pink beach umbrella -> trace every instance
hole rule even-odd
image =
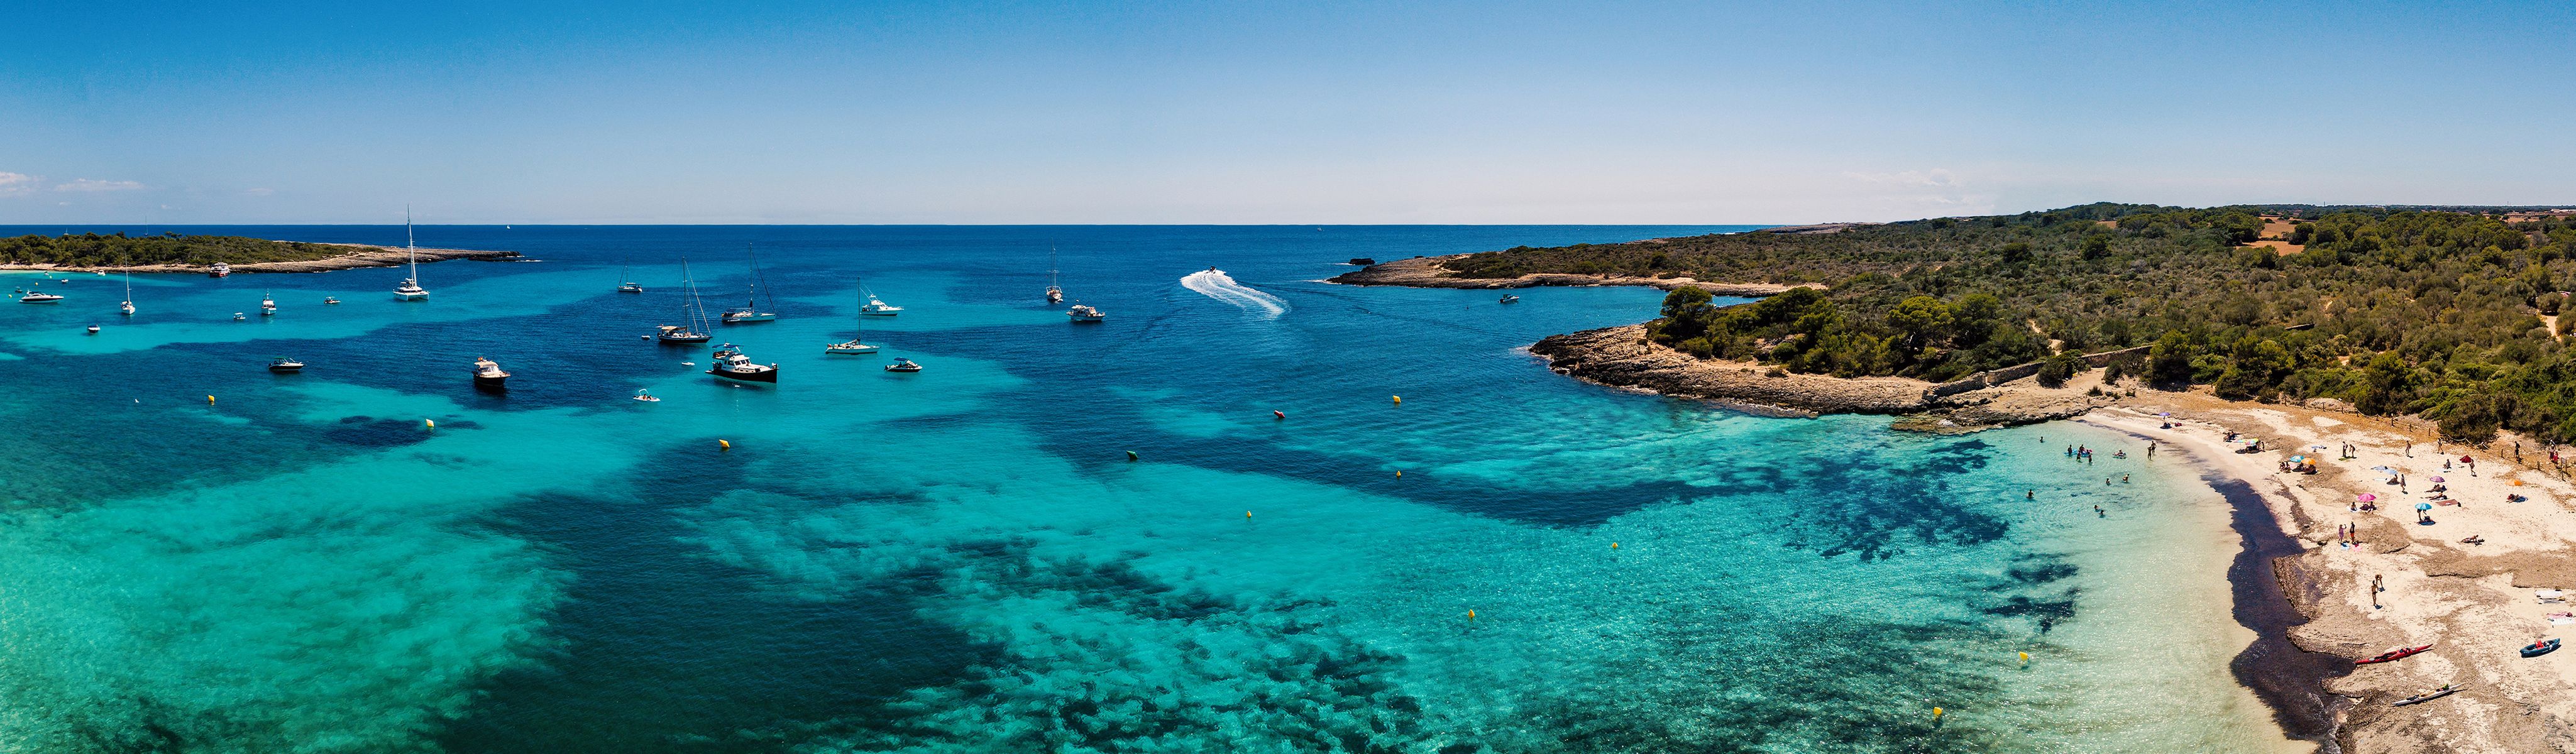
[[[2358,495],[2358,500],[2362,502],[2374,502],[2378,497],[2374,494],[2368,494],[2366,493]]]
[[[2442,483],[2446,481],[2443,476],[2434,476],[2430,477],[2431,481],[2437,483]]]

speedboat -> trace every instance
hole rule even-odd
[[[705,333],[699,332],[683,326],[663,325],[658,328],[659,332],[655,337],[660,341],[666,343],[703,343],[711,340],[711,336]]]
[[[274,316],[276,312],[276,305],[272,297],[265,294],[260,306],[260,311],[263,316]]]
[[[335,297],[326,297],[323,303],[326,305],[337,305],[341,303],[341,301]]]
[[[1087,305],[1076,303],[1066,313],[1072,322],[1079,323],[1095,323],[1102,322],[1106,316],[1096,308]]]
[[[892,363],[885,366],[884,371],[902,373],[916,373],[922,370],[922,366],[906,358],[897,356]]]
[[[727,343],[718,347],[712,355],[714,363],[706,373],[725,379],[753,382],[773,383],[777,381],[777,368],[775,364],[763,365],[754,363],[733,344]]]
[[[238,321],[246,320],[247,318],[245,314],[237,311],[232,317],[233,320]]]
[[[633,399],[642,402],[660,402],[660,398],[650,395],[647,390],[639,389]]]
[[[59,295],[40,292],[29,292],[19,299],[21,303],[40,304],[57,303],[65,298]]]
[[[227,263],[218,262],[208,266],[207,273],[209,277],[218,278],[225,277],[233,273],[230,267]]]
[[[92,334],[97,334],[102,328],[98,325],[92,325],[87,327],[87,333]]]
[[[474,363],[473,383],[477,388],[494,389],[506,389],[505,380],[511,376],[509,372],[503,371],[497,363],[483,357],[478,357]]]
[[[874,316],[894,316],[903,310],[903,307],[887,304],[871,294],[865,303],[860,309],[860,314]]]
[[[1504,294],[1499,301],[1502,304],[1512,304],[1520,301],[1520,296],[1509,294]]]
[[[268,371],[276,373],[298,373],[305,365],[304,363],[288,357],[277,357],[272,360],[267,367]]]
[[[2430,649],[2434,645],[2423,645],[2421,646],[2396,648],[2373,657],[2354,661],[2356,665],[2383,663],[2398,660]]]
[[[876,353],[881,349],[878,345],[866,344],[856,339],[848,341],[830,344],[826,346],[826,354],[834,354],[851,355]]]

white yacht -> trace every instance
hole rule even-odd
[[[712,354],[714,363],[707,373],[721,378],[741,381],[777,383],[777,364],[762,365],[753,362],[733,344],[727,343],[718,347]]]
[[[397,299],[404,301],[423,301],[429,299],[429,292],[418,284],[419,277],[417,273],[416,246],[410,214],[406,206],[406,242],[409,277],[405,278],[394,290]]]
[[[277,308],[272,296],[264,292],[263,299],[260,305],[260,311],[263,316],[275,316]]]
[[[1082,304],[1076,302],[1066,313],[1072,322],[1079,323],[1095,323],[1102,322],[1106,316],[1101,311],[1094,307]]]

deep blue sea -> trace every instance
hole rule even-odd
[[[420,246],[519,250],[534,262],[423,265],[429,302],[394,301],[400,271],[133,277],[136,316],[119,316],[117,276],[15,274],[0,282],[67,295],[58,305],[0,304],[0,514],[0,750],[37,752],[2212,752],[2296,750],[2226,666],[2253,635],[2229,618],[2227,506],[2192,473],[2108,457],[2077,467],[2058,446],[2131,447],[2125,437],[2064,423],[1945,438],[1892,432],[1883,417],[1765,418],[1570,381],[1518,350],[1545,335],[1652,318],[1659,291],[1535,288],[1507,307],[1492,292],[1329,286],[1348,260],[1742,230],[1746,227],[571,227],[425,226]],[[747,296],[752,242],[781,319],[717,332],[781,375],[776,387],[722,384],[703,373],[709,352],[641,337],[681,320],[683,256],[713,308]],[[0,228],[0,234],[175,231],[401,245],[401,226],[66,228]],[[852,335],[859,282],[904,312],[864,323],[877,356],[826,356],[821,347]],[[1107,322],[1077,326],[1042,299],[1052,247],[1069,297],[1105,310]],[[468,380],[477,356],[512,371],[507,393],[477,392]],[[301,375],[264,371],[276,355],[308,362]],[[917,375],[882,371],[893,355],[921,362]]]

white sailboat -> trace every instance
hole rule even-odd
[[[412,222],[408,207],[406,207],[406,240],[409,274],[394,290],[397,299],[404,301],[422,301],[428,299],[430,293],[418,284],[419,277],[417,273],[416,246],[412,226]]]
[[[711,338],[703,307],[685,258],[682,257],[683,283],[685,292],[684,313],[685,325],[661,325],[656,337],[663,343],[691,344],[708,342]]]
[[[1064,296],[1058,282],[1058,272],[1056,260],[1056,248],[1051,246],[1050,251],[1050,276],[1049,285],[1045,292],[1046,300],[1050,305],[1062,303]]]
[[[719,316],[719,321],[723,324],[733,324],[776,320],[776,313],[760,311],[761,286],[762,276],[750,243],[746,242],[746,252],[751,272],[751,281],[747,302],[743,307],[722,312]]]
[[[130,264],[124,268],[123,273],[126,291],[125,299],[120,306],[121,314],[129,316],[134,315],[137,310],[132,300],[130,270]]]
[[[858,331],[851,340],[827,345],[826,354],[854,355],[875,353],[879,351],[879,346],[863,343],[864,317],[859,317],[854,319]]]
[[[638,283],[631,280],[631,266],[621,266],[621,281],[618,286],[617,291],[623,293],[644,293],[645,289]]]

